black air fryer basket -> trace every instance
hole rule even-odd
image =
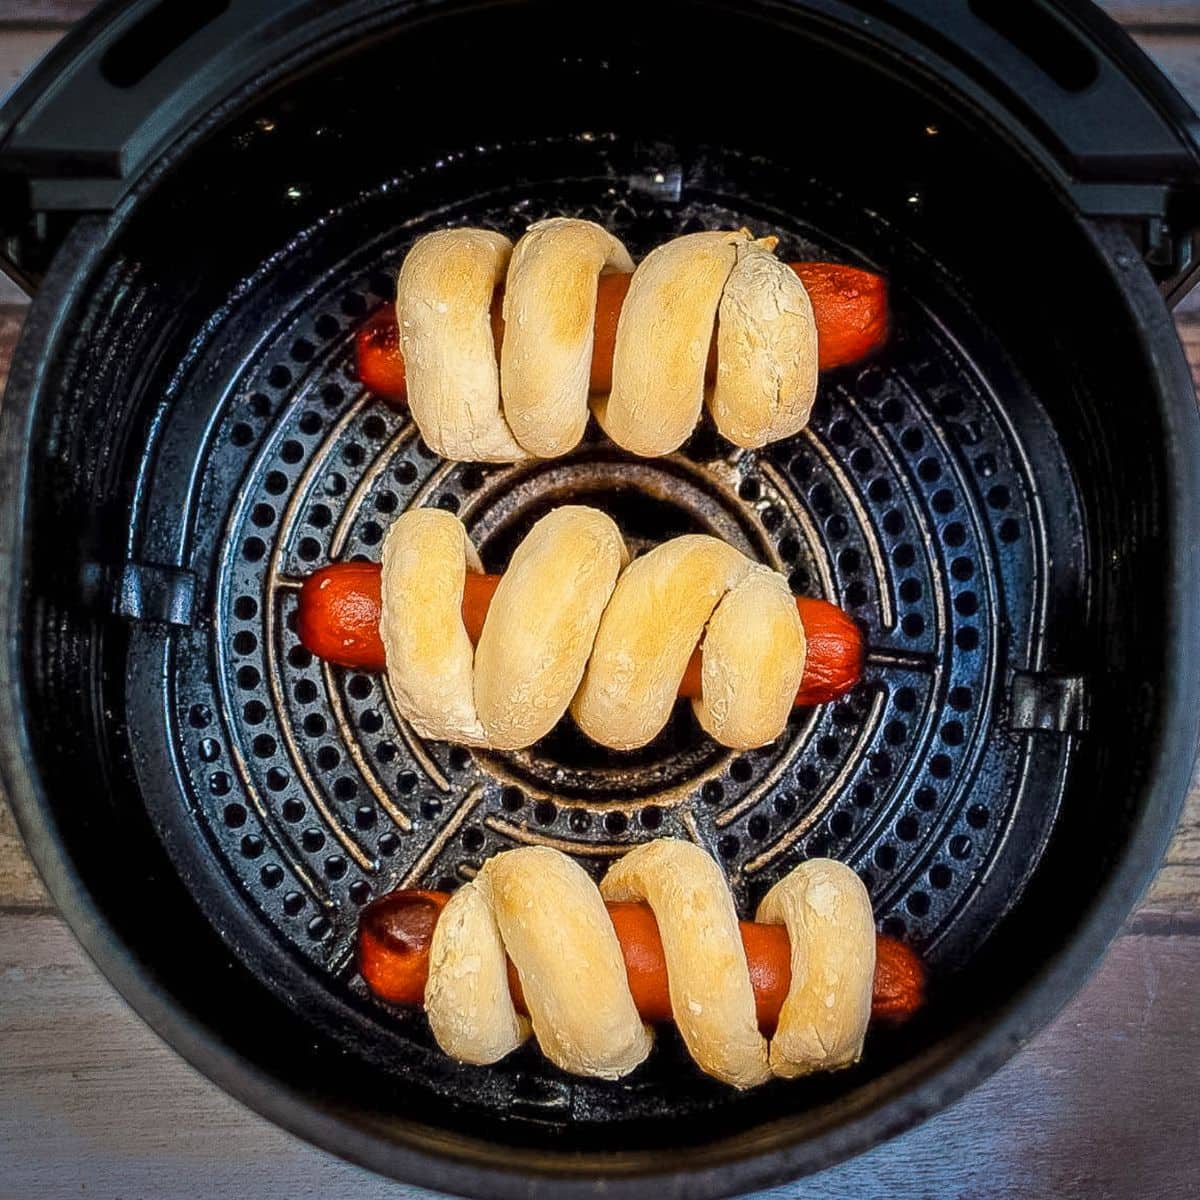
[[[1108,19],[1084,3],[807,0],[677,5],[208,0],[105,7],[54,51],[0,113],[3,230],[11,266],[36,290],[0,417],[0,568],[4,581],[0,762],[23,831],[56,900],[99,966],[164,1038],[239,1098],[312,1141],[399,1178],[478,1196],[719,1196],[811,1171],[892,1135],[960,1094],[1002,1063],[1076,990],[1153,873],[1185,794],[1200,709],[1200,442],[1192,387],[1167,308],[1189,283],[1200,196],[1194,117]],[[453,888],[501,848],[539,842],[574,852],[595,871],[624,847],[665,834],[697,838],[724,864],[743,912],[800,858],[826,853],[851,863],[868,884],[882,929],[912,942],[932,967],[932,1004],[908,1028],[873,1033],[853,1070],[737,1094],[699,1075],[668,1030],[648,1064],[620,1085],[566,1077],[528,1048],[489,1070],[457,1066],[435,1048],[422,1015],[374,1003],[355,975],[351,943],[362,904],[401,883]],[[536,517],[568,498],[605,507],[637,546],[695,529],[718,533],[859,617],[871,645],[865,679],[844,701],[797,715],[775,746],[735,755],[704,739],[685,710],[643,752],[604,753],[564,726],[527,752],[479,754],[420,740],[396,718],[379,679],[314,662],[294,632],[297,583],[328,560],[377,556],[388,521],[418,503],[457,511],[497,570]],[[826,373],[810,430],[760,452],[736,452],[703,426],[677,456],[635,461],[594,433],[566,459],[500,468],[444,462],[354,378],[353,332],[389,298],[404,251],[424,231],[465,222],[515,233],[548,213],[588,216],[618,233],[635,254],[691,229],[742,226],[780,235],[782,257],[846,260],[888,275],[894,334],[874,361]]]

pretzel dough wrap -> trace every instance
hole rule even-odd
[[[428,234],[417,241],[406,255],[397,280],[396,314],[406,373],[408,401],[412,416],[430,447],[443,457],[462,460],[509,462],[529,457],[512,436],[500,407],[499,373],[490,317],[492,296],[507,267],[513,244],[501,234],[475,229],[451,229]]]
[[[612,748],[629,749],[645,745],[661,730],[669,718],[686,665],[717,603],[748,571],[752,562],[733,547],[707,535],[685,535],[656,547],[634,561],[621,575],[600,621],[589,665],[571,708],[576,721],[588,737]]]
[[[489,1062],[515,1048],[521,1032],[506,982],[505,951],[516,968],[539,1046],[551,1061],[570,1073],[612,1079],[625,1075],[644,1060],[652,1045],[652,1033],[640,1020],[630,992],[620,946],[600,895],[587,873],[567,856],[546,847],[527,847],[504,852],[486,862],[476,879],[459,890],[447,905],[435,929],[425,1002],[434,1034],[443,1049],[466,1062]],[[443,940],[437,938],[456,904],[479,922],[472,928],[457,917]],[[459,904],[464,892],[474,894]]]
[[[816,397],[818,370],[817,329],[808,293],[796,273],[772,254],[775,239],[764,239],[737,247],[737,261],[725,285],[718,310],[716,379],[707,403],[719,431],[736,445],[754,449],[796,434],[806,425]]]
[[[737,261],[739,249],[751,241],[745,230],[694,233],[680,237],[654,249],[636,268],[618,320],[610,394],[593,398],[593,409],[601,426],[614,442],[633,453],[644,456],[664,455],[677,450],[692,432],[700,416],[704,394],[706,365],[722,293]]]
[[[473,745],[486,744],[486,733],[476,714],[473,685],[474,650],[462,619],[462,599],[466,570],[482,571],[481,564],[460,520],[442,509],[420,508],[403,513],[390,527],[382,551],[380,634],[386,651],[387,676],[399,712],[421,736]]]
[[[529,1035],[531,1024],[517,1013],[510,994],[505,949],[494,915],[490,884],[480,877],[456,891],[446,904],[433,931],[424,1001],[431,1030],[440,1047],[457,1060],[481,1066],[498,1061],[523,1043]]]
[[[791,983],[770,1048],[770,1066],[775,1075],[790,1077],[848,1066],[859,1059],[871,1013],[876,941],[870,896],[854,870],[834,860],[817,859],[802,863],[767,892],[756,913],[757,922],[787,926],[791,950]]]
[[[754,996],[731,893],[720,867],[705,851],[687,841],[664,839],[641,844],[613,864],[599,886],[601,895],[609,901],[645,901],[654,912],[663,945],[673,1016],[690,1054],[705,1072],[740,1089],[754,1086],[770,1078],[767,1043],[758,1030]]]
[[[702,651],[702,694],[692,705],[700,725],[720,743],[739,750],[761,746],[779,736],[787,722],[806,661],[806,635],[793,598],[783,577],[766,566],[750,564],[742,578],[718,603],[706,627]]]
[[[580,506],[563,506],[542,517],[516,549],[492,600],[475,655],[474,688],[478,714],[490,747],[505,750],[528,746],[549,732],[566,711],[582,680],[599,623],[629,553],[613,520],[598,510]]]
[[[589,221],[555,218],[533,224],[516,244],[508,270],[503,305],[505,332],[501,348],[501,380],[504,414],[517,442],[527,451],[542,458],[565,454],[582,440],[589,413],[589,383],[593,349],[598,276],[602,274],[632,272],[635,265],[621,242],[601,227]]]

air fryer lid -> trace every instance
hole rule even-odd
[[[878,17],[848,32],[834,6],[670,12],[632,24],[559,21],[548,6],[461,6],[349,31],[354,6],[322,11],[323,66],[270,76],[273,92],[211,111],[139,180],[128,147],[108,163],[112,215],[67,220],[51,210],[15,247],[27,266],[63,236],[31,315],[3,413],[4,551],[14,589],[6,613],[5,772],[21,821],[56,896],[105,970],[176,1046],[244,1099],[323,1144],[404,1178],[486,1195],[595,1189],[600,1178],[674,1174],[681,1194],[718,1195],[811,1169],[897,1131],[982,1077],[1068,996],[1150,875],[1183,794],[1197,700],[1186,657],[1195,651],[1195,407],[1168,318],[1138,251],[1177,245],[1191,161],[1162,105],[1141,106],[1164,140],[1121,181],[1113,155],[1047,148],[951,64]],[[829,852],[863,872],[884,927],[912,939],[939,972],[932,1009],[902,1034],[875,1033],[855,1070],[738,1096],[698,1076],[669,1031],[648,1065],[621,1086],[563,1077],[529,1048],[488,1072],[458,1067],[435,1050],[420,1015],[381,1009],[355,980],[348,950],[360,904],[405,880],[454,886],[499,848],[532,840],[568,847],[596,869],[623,846],[664,833],[696,837],[722,859],[744,910],[799,856]],[[539,513],[568,497],[611,510],[636,545],[698,529],[717,532],[860,616],[872,647],[866,681],[847,701],[798,717],[775,747],[735,757],[700,738],[686,713],[638,755],[601,753],[565,726],[522,755],[475,755],[416,739],[396,722],[379,681],[312,662],[291,629],[297,580],[324,560],[376,554],[388,520],[417,502],[459,511],[495,569]],[[896,301],[893,341],[873,364],[826,375],[811,432],[759,454],[738,454],[702,428],[678,457],[629,461],[597,436],[562,462],[499,469],[437,461],[404,418],[365,396],[350,371],[352,331],[387,296],[402,253],[421,231],[463,221],[516,231],[546,212],[586,215],[617,231],[637,255],[678,231],[742,223],[779,233],[785,256],[851,259],[887,271]],[[1087,216],[1088,187],[1161,200],[1162,211],[1099,224]],[[37,156],[28,196],[86,197],[89,181]],[[274,28],[280,60],[318,36],[301,23]],[[29,128],[73,86],[69,74],[25,112]],[[131,94],[157,77],[154,68],[119,73]],[[1094,94],[1056,82],[1068,111]],[[1097,56],[1095,78],[1136,82]],[[933,72],[968,94],[927,92]],[[464,104],[435,102],[452,82]]]

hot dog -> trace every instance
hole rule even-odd
[[[365,983],[377,997],[390,1003],[417,1005],[423,1004],[433,930],[450,895],[439,891],[400,890],[377,899],[364,910],[360,922],[357,945],[358,966]],[[670,1021],[672,1014],[664,952],[654,913],[645,903],[610,902],[605,905],[618,938],[633,999],[641,1018],[650,1023]],[[759,1028],[768,1036],[773,1032],[791,981],[789,938],[785,926],[741,921],[739,927],[753,988]],[[876,956],[871,1016],[874,1023],[903,1024],[925,1003],[926,969],[914,951],[900,940],[879,933],[876,938]],[[527,1012],[517,972],[509,963],[510,992],[519,1011]]]
[[[374,563],[349,562],[326,565],[305,580],[299,598],[297,631],[303,645],[318,658],[356,670],[381,673],[387,665],[379,628],[381,610],[380,567]],[[807,639],[807,653],[802,680],[795,702],[798,707],[827,703],[848,691],[861,677],[864,655],[863,635],[851,617],[838,607],[820,598],[796,597],[796,603]],[[502,576],[470,572],[466,577],[462,607],[464,623],[472,643],[478,642],[490,603]],[[680,696],[691,698],[701,695],[701,657],[697,650],[689,662],[679,688]]]
[[[886,282],[881,276],[858,268],[826,262],[796,262],[789,265],[808,291],[818,332],[819,368],[824,370],[857,362],[881,347],[887,340],[889,324]],[[374,315],[356,337],[356,358],[358,378],[372,393],[399,407],[407,396],[404,359],[401,353],[395,312],[390,304]],[[627,273],[600,276],[597,293],[590,384],[592,393],[605,393],[612,387],[612,367],[618,319],[632,277]],[[496,346],[500,347],[504,334],[503,291],[497,291],[492,308],[492,327]],[[715,370],[715,337],[709,352],[708,377],[711,381]]]

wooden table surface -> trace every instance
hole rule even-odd
[[[1180,827],[1150,891],[1090,983],[1054,1024],[981,1088],[918,1129],[856,1160],[763,1197],[977,1197],[1182,1198],[1200,1194],[1200,782],[1196,775]],[[392,1184],[308,1146],[247,1111],[184,1063],[140,1022],[86,958],[45,894],[0,794],[0,1200],[54,1200],[69,1195],[129,1200],[140,1197],[285,1198],[350,1195],[359,1200],[413,1200],[430,1194]],[[1200,107],[1200,0],[1111,0],[1107,5]],[[0,91],[5,91],[91,4],[85,0],[0,0]],[[0,380],[5,376],[25,308],[12,288],[0,292]],[[1200,304],[1185,303],[1177,324],[1200,386]]]

